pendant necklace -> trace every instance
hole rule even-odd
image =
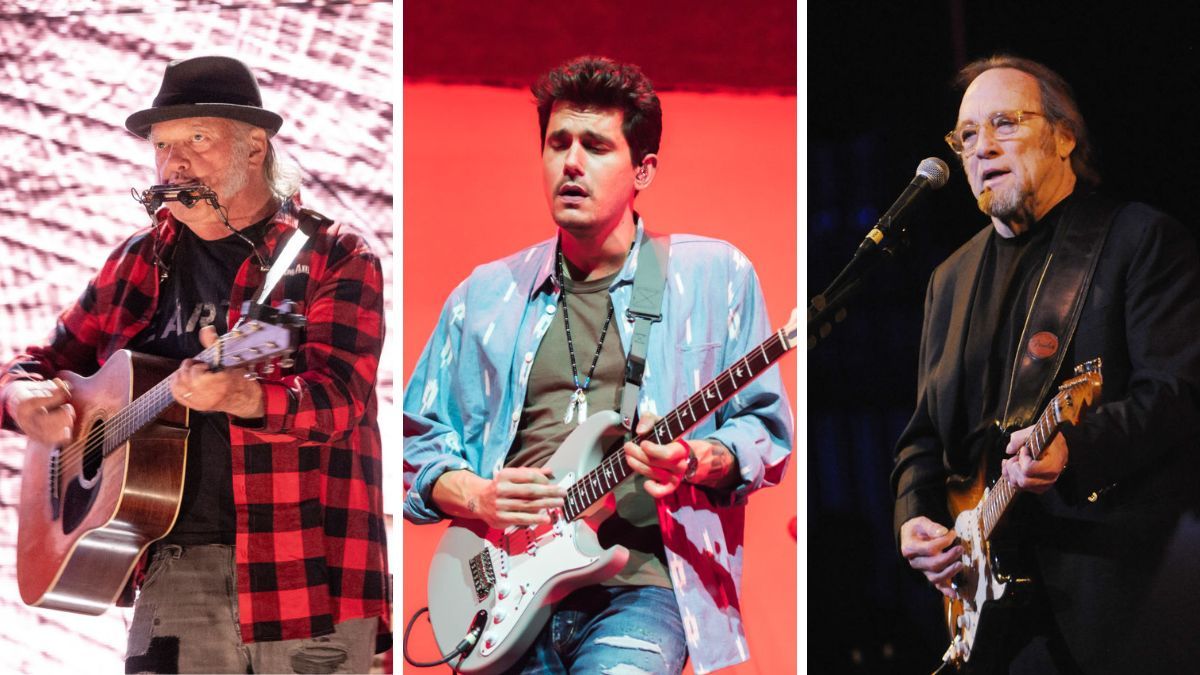
[[[607,301],[607,315],[601,331],[596,350],[590,368],[583,382],[579,380],[567,305],[566,270],[561,248],[558,253],[558,258],[562,290],[560,298],[574,385],[575,389],[569,400],[566,412],[563,420],[564,424],[570,424],[578,412],[578,424],[582,424],[587,418],[587,401],[586,394],[596,367],[613,314],[611,295]]]

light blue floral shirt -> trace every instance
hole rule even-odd
[[[404,517],[418,524],[441,520],[430,496],[435,482],[445,471],[468,469],[487,479],[502,467],[517,431],[534,356],[557,308],[559,290],[555,278],[556,239],[550,239],[503,259],[482,265],[452,292],[406,388],[404,398]],[[786,470],[793,442],[793,421],[778,368],[772,367],[685,436],[718,440],[737,455],[742,482],[729,491],[715,491],[684,484],[674,494],[659,501],[659,516],[669,568],[695,672],[704,673],[747,660],[749,655],[739,609],[742,564],[745,500],[754,490],[780,483]],[[709,237],[670,235],[667,285],[663,301],[663,320],[651,328],[639,410],[663,416],[767,338],[772,332],[756,274],[747,258],[730,244]],[[636,244],[609,289],[624,351],[628,353],[634,323],[626,315],[644,225],[638,220]]]

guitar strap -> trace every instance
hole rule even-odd
[[[669,237],[644,231],[639,251],[629,307],[625,315],[634,322],[631,344],[625,367],[624,383],[620,411],[622,423],[628,431],[632,431],[637,418],[637,405],[645,368],[646,353],[651,325],[662,319],[662,300],[665,288],[668,257]]]
[[[332,221],[318,212],[302,207],[298,213],[298,226],[283,246],[279,247],[265,278],[261,289],[256,300],[246,302],[238,326],[250,319],[259,319],[273,310],[265,303],[271,291],[294,261],[307,242],[321,227],[328,226]],[[114,603],[117,607],[132,607],[136,596],[135,590],[140,584],[157,544],[152,544],[145,554],[140,558]]]
[[[1068,206],[1054,235],[1018,344],[1003,418],[997,421],[1001,430],[1008,433],[1032,424],[1060,369],[1086,300],[1097,262],[1113,220],[1124,205],[1096,197],[1086,197]]]
[[[312,209],[300,208],[297,215],[298,225],[283,246],[277,247],[277,253],[265,277],[261,288],[255,301],[244,309],[242,320],[263,318],[262,315],[270,312],[266,302],[275,285],[281,280],[307,242],[319,229],[333,223],[330,219]]]

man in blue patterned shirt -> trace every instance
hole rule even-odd
[[[650,187],[656,174],[663,113],[651,84],[637,66],[584,56],[550,71],[534,87],[541,131],[544,188],[559,236],[477,269],[453,291],[405,390],[405,518],[421,524],[448,517],[481,521],[492,529],[551,523],[550,510],[563,507],[566,490],[545,464],[564,440],[591,412],[618,408],[634,321],[626,313],[645,228],[633,207],[637,193]],[[792,418],[777,369],[771,369],[675,443],[626,443],[620,450],[636,477],[612,490],[615,513],[597,529],[600,545],[627,547],[630,557],[609,581],[575,591],[558,602],[546,627],[513,669],[518,672],[596,672],[625,665],[647,672],[680,672],[689,654],[699,674],[748,659],[739,606],[744,505],[749,492],[781,481],[791,452]],[[640,432],[752,349],[771,332],[765,306],[751,263],[729,243],[691,235],[671,235],[661,320],[650,331],[644,378],[638,401]]]

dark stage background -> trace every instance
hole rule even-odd
[[[1071,82],[1098,149],[1104,191],[1115,197],[1144,201],[1173,215],[1196,231],[1192,206],[1199,174],[1192,165],[1200,140],[1196,130],[1197,40],[1193,33],[1200,12],[1178,5],[1086,3],[1001,3],[942,0],[924,3],[813,3],[808,6],[807,253],[806,298],[821,291],[847,261],[864,234],[906,185],[922,158],[937,155],[951,165],[951,181],[913,214],[911,249],[875,274],[871,296],[858,299],[829,339],[808,353],[808,595],[807,662],[811,673],[929,673],[946,647],[938,596],[896,553],[892,532],[892,500],[888,480],[894,443],[911,413],[925,288],[932,268],[988,222],[977,210],[957,161],[941,138],[955,123],[960,95],[950,87],[957,68],[974,59],[1004,50],[1045,62]]]

